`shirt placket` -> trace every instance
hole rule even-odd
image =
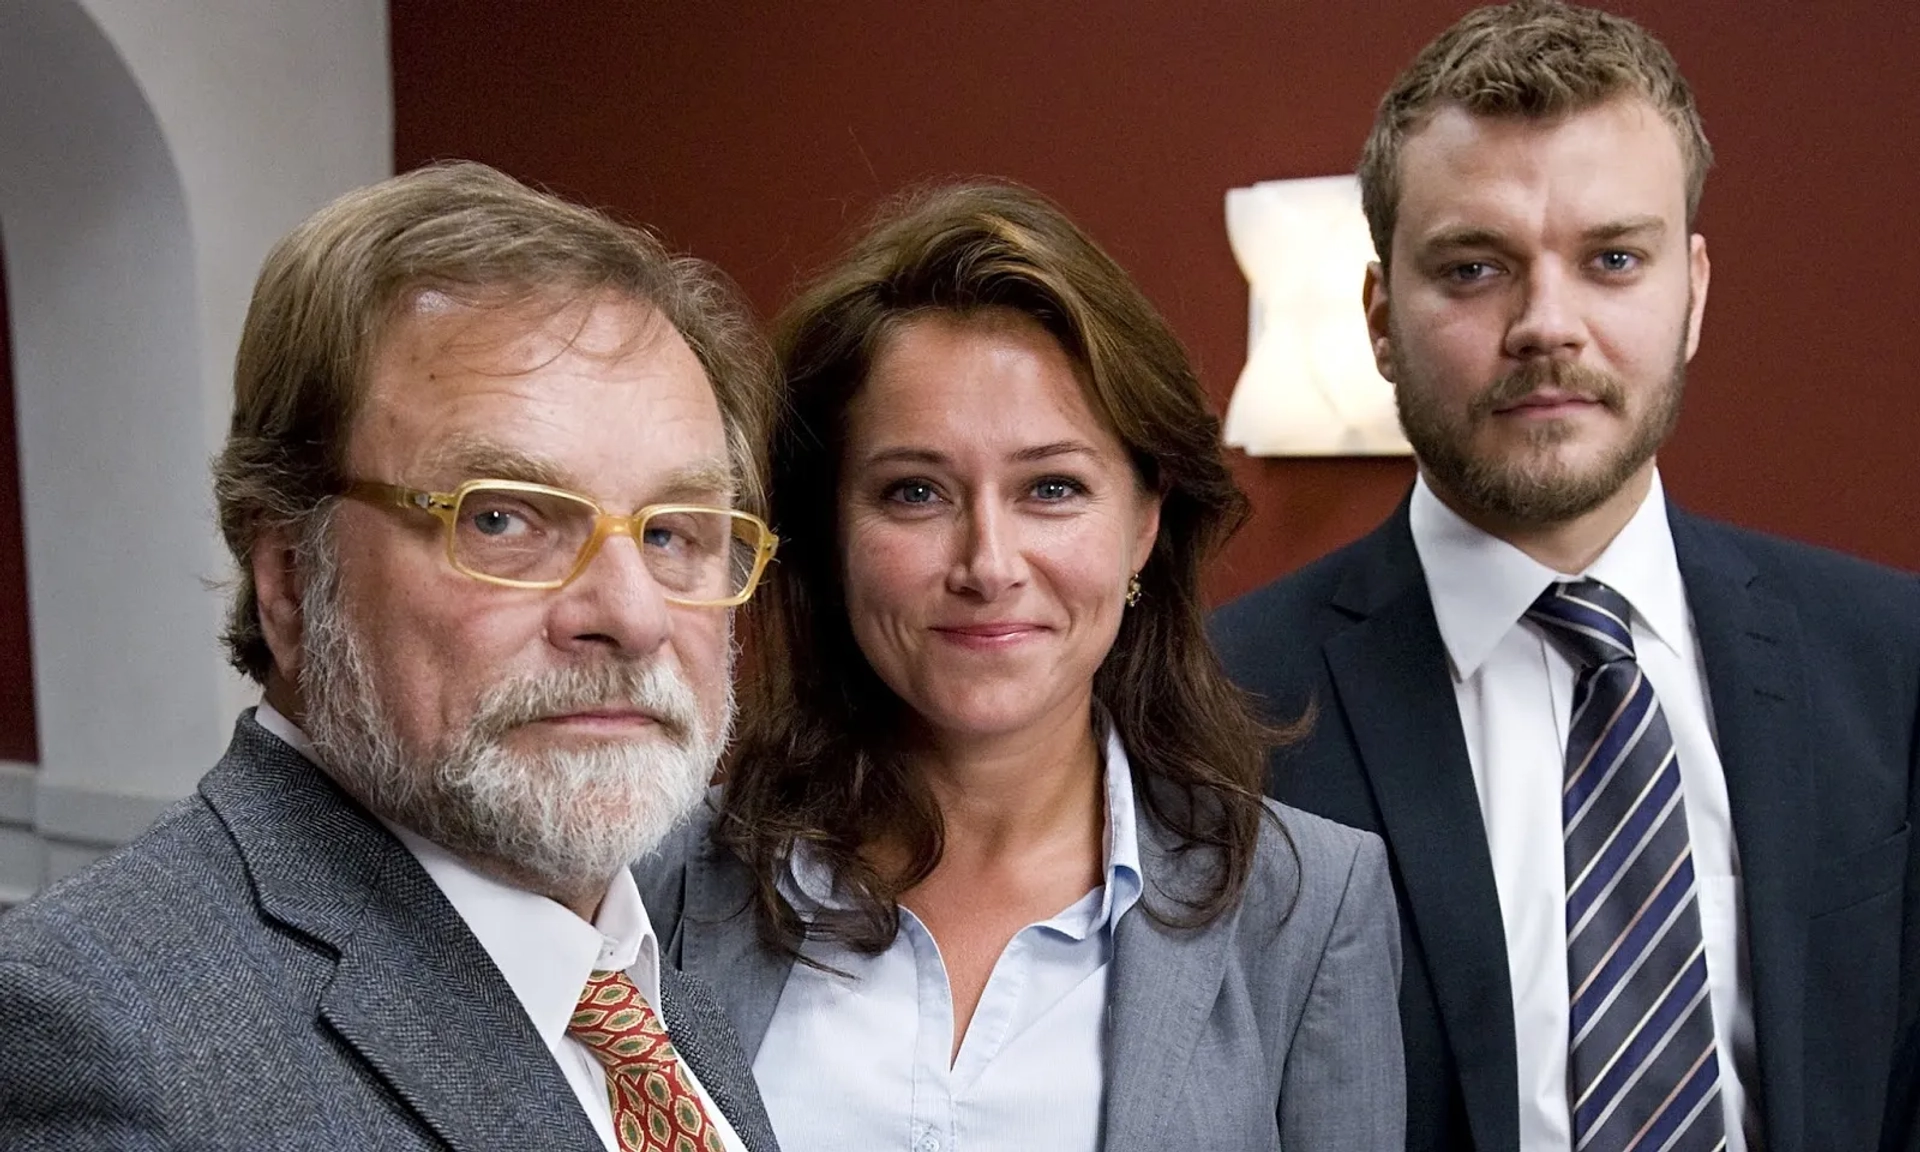
[[[953,1038],[953,1004],[944,965],[931,934],[909,910],[901,908],[901,930],[911,945],[915,968],[918,1025],[910,1096],[909,1127],[911,1152],[957,1152],[951,1072],[949,1062]]]

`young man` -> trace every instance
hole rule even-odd
[[[227,641],[236,665],[264,685],[263,703],[240,718],[229,753],[191,796],[123,850],[0,921],[0,1146],[35,1148],[770,1149],[775,1145],[746,1065],[724,1017],[697,986],[663,968],[628,863],[657,843],[702,797],[730,724],[730,607],[749,596],[774,540],[755,517],[756,445],[769,391],[765,357],[743,316],[694,263],[672,259],[648,236],[472,164],[417,171],[340,199],[281,241],[261,273],[237,358],[235,418],[217,470],[217,511],[240,572]]]
[[[1908,1149],[1919,1139],[1920,862],[1920,582],[1912,576],[1690,516],[1667,503],[1654,458],[1677,419],[1685,366],[1698,345],[1710,274],[1706,243],[1692,228],[1710,155],[1688,87],[1662,45],[1626,19],[1555,3],[1527,2],[1472,12],[1423,51],[1388,92],[1363,155],[1360,180],[1379,259],[1367,272],[1364,299],[1378,367],[1391,382],[1421,472],[1408,501],[1369,537],[1222,610],[1214,630],[1230,670],[1284,719],[1318,706],[1311,736],[1274,758],[1271,788],[1283,800],[1383,834],[1393,855],[1407,941],[1402,1007],[1408,1064],[1409,1146],[1415,1149]]]

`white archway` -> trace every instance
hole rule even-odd
[[[224,747],[234,711],[250,694],[224,666],[217,644],[223,597],[206,585],[229,567],[212,524],[207,463],[225,431],[231,359],[254,272],[272,240],[333,195],[391,171],[391,107],[383,0],[201,0],[161,15],[139,0],[38,0],[0,5],[0,226],[5,235],[41,766],[0,766],[0,903],[135,833],[165,803],[187,793]]]

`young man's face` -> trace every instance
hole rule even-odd
[[[1403,423],[1431,486],[1461,512],[1516,526],[1540,526],[1579,517],[1650,474],[1653,456],[1677,419],[1685,366],[1696,348],[1709,275],[1704,238],[1687,233],[1685,163],[1674,129],[1645,100],[1622,98],[1558,118],[1478,117],[1456,106],[1443,107],[1406,141],[1399,163],[1400,201],[1388,265],[1370,268],[1365,296],[1378,370],[1394,384]]]

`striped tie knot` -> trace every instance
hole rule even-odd
[[[1569,1104],[1576,1152],[1724,1152],[1725,1134],[1705,951],[1676,743],[1650,680],[1636,661],[1626,598],[1597,580],[1581,580],[1548,586],[1525,614],[1574,665],[1576,674],[1566,731],[1562,801],[1569,991]]]
[[[1623,595],[1596,579],[1552,583],[1529,607],[1525,616],[1542,627],[1546,635],[1581,672],[1620,660],[1634,660],[1635,648],[1629,625],[1631,609]]]

